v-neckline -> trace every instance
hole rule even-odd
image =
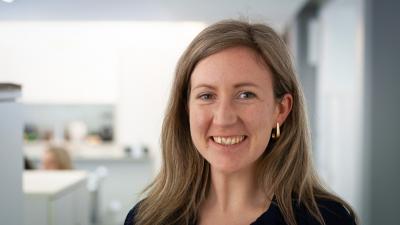
[[[260,215],[257,219],[253,221],[250,225],[257,225],[267,220],[272,224],[275,224],[272,222],[278,222],[277,217],[272,215],[279,215],[279,208],[277,205],[276,199],[275,196],[274,196],[267,210]]]

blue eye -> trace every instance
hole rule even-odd
[[[239,98],[242,99],[250,99],[255,97],[256,95],[254,93],[246,91],[247,92],[242,92],[239,94]]]
[[[208,100],[212,99],[213,95],[208,93],[204,93],[206,94],[202,94],[198,96],[199,99],[204,100]]]

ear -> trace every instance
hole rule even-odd
[[[291,94],[288,93],[284,95],[277,104],[276,107],[277,113],[276,122],[282,125],[285,121],[290,112],[291,112],[293,103],[293,98]]]

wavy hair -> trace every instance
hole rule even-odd
[[[270,141],[265,152],[257,162],[257,174],[259,185],[267,190],[272,190],[275,196],[276,202],[287,224],[297,225],[293,209],[293,201],[300,202],[319,223],[325,224],[317,203],[316,199],[328,199],[338,202],[344,206],[355,219],[355,214],[349,205],[343,200],[327,191],[320,182],[312,166],[311,153],[310,134],[301,87],[296,77],[289,52],[284,42],[271,27],[261,24],[251,24],[246,22],[231,20],[225,20],[209,26],[196,36],[181,57],[176,68],[174,81],[162,128],[161,143],[163,164],[160,172],[154,181],[146,190],[146,198],[139,205],[135,219],[136,224],[143,225],[187,225],[192,224],[198,219],[199,207],[206,197],[210,184],[210,165],[197,151],[191,139],[189,126],[188,103],[190,92],[190,79],[193,71],[198,62],[207,57],[228,48],[242,46],[252,49],[271,68],[273,79],[273,89],[275,100],[279,101],[284,94],[289,93],[293,96],[293,102],[292,109],[281,129],[281,135],[279,139]]]

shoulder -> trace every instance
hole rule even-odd
[[[323,217],[326,222],[327,225],[343,224],[344,225],[355,225],[355,219],[345,207],[340,203],[335,201],[329,200],[319,200],[318,203],[319,208]]]
[[[128,213],[125,220],[124,225],[134,225],[134,220],[137,213],[138,208],[139,204],[138,202]]]
[[[342,204],[331,200],[317,199],[318,206],[326,225],[356,225],[355,219]],[[271,204],[268,210],[257,219],[252,225],[262,225],[267,224],[282,225],[286,225],[284,217],[275,199],[274,199]],[[299,204],[296,200],[293,203],[293,211],[295,215],[296,219],[298,225],[321,225],[311,214],[306,208],[303,204]]]
[[[341,203],[331,200],[321,199],[317,199],[317,203],[321,214],[326,224],[327,225],[355,225],[355,219],[349,212]],[[306,210],[304,206],[300,205],[300,206],[295,207],[295,213],[299,221],[299,224],[308,224],[313,225],[318,223],[312,215]]]

